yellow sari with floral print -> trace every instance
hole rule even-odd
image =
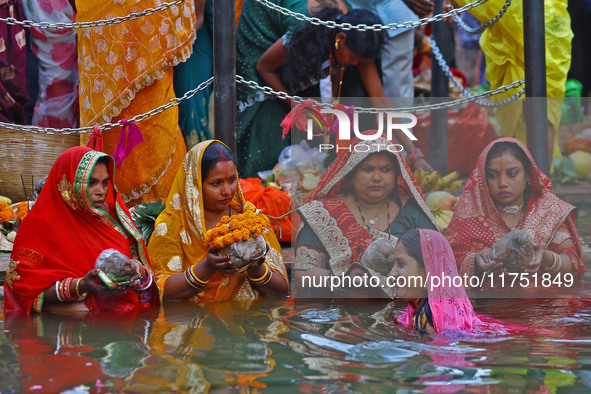
[[[104,26],[80,29],[78,33],[80,88],[80,109],[81,125],[85,126],[128,119],[151,110],[168,102],[176,96],[173,87],[173,67],[190,56],[192,45],[195,40],[195,10],[193,1],[186,0],[179,4],[137,19]],[[117,170],[116,186],[128,205],[134,205],[142,201],[166,198],[178,169],[186,152],[184,140],[178,124],[178,107],[172,107],[159,114],[147,118],[138,123],[145,141],[135,147]],[[120,1],[114,0],[101,2],[77,0],[77,22],[86,22],[125,16],[158,6],[161,2],[156,0],[134,1]],[[112,155],[118,143],[121,131],[119,126],[104,132],[104,152]]]
[[[162,296],[166,280],[171,276],[182,272],[191,266],[205,259],[207,254],[207,249],[204,243],[205,225],[203,214],[204,209],[202,195],[201,162],[203,154],[208,145],[217,141],[211,140],[200,143],[188,152],[178,171],[168,198],[165,211],[161,213],[155,224],[155,229],[148,246],[148,251],[157,281]],[[247,279],[246,272],[237,274],[227,274],[216,272],[201,292],[193,296],[191,301],[198,302],[223,301],[238,298],[255,298],[258,294]],[[268,230],[263,235],[270,247],[265,260],[271,270],[287,280],[287,274],[279,243],[272,230]],[[238,190],[230,204],[231,208],[240,213],[257,211],[254,205],[244,199],[239,185]]]

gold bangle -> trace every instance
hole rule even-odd
[[[78,279],[75,286],[75,291],[77,296],[78,301],[82,301],[83,300],[88,296],[88,292],[85,292],[81,295],[79,292],[79,284],[82,279],[83,278],[78,278]]]
[[[552,251],[549,251],[552,253],[553,257],[553,263],[548,272],[552,273],[556,273],[559,272],[562,265],[562,261],[559,255],[556,253]]]
[[[193,278],[199,283],[204,286],[209,282],[209,279],[204,281],[204,280],[201,279],[195,274],[193,268],[194,270],[195,265],[194,265],[190,267],[190,270]]]
[[[265,272],[261,277],[257,278],[256,279],[251,277],[251,276],[247,274],[248,279],[251,281],[256,282],[260,281],[265,278],[265,277],[268,273],[269,272],[269,268],[267,264],[265,263],[263,263],[265,267]]]

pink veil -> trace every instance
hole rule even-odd
[[[450,244],[442,234],[434,230],[420,229],[421,249],[426,272],[429,278],[427,280],[428,300],[432,314],[434,327],[436,332],[454,333],[470,331],[477,333],[486,333],[502,331],[506,331],[502,325],[492,322],[483,322],[475,313],[463,285],[453,286],[453,278],[459,277],[455,260]],[[407,309],[397,318],[400,323],[408,327],[413,327],[412,318],[415,312],[414,308],[410,303]],[[436,277],[441,280],[440,286],[430,285],[439,283],[432,280]],[[452,280],[443,280],[444,276]],[[456,279],[456,284],[461,280]]]

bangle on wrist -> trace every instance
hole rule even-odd
[[[201,290],[209,281],[210,280],[205,280],[205,281],[197,277],[193,270],[194,266],[194,265],[185,270],[184,275],[187,282],[190,286],[197,290]]]
[[[261,277],[257,278],[252,278],[248,273],[247,276],[248,280],[255,286],[263,286],[269,283],[272,277],[272,275],[273,271],[269,269],[269,266],[265,263],[263,263],[265,267],[265,272]]]
[[[79,284],[82,279],[83,278],[78,278],[75,285],[75,291],[77,299],[77,301],[82,301],[88,297],[88,292],[83,292],[81,295],[79,292]]]

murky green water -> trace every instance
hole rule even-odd
[[[161,309],[138,315],[112,316],[98,314],[70,316],[48,314],[9,318],[0,315],[0,392],[56,393],[71,390],[79,392],[243,392],[322,393],[357,392],[388,393],[398,390],[405,392],[484,392],[488,393],[521,392],[591,392],[591,283],[587,274],[583,293],[588,298],[560,299],[527,299],[479,300],[474,308],[479,312],[501,320],[536,329],[507,335],[481,336],[451,339],[439,336],[420,337],[395,323],[395,315],[406,307],[403,303],[388,303],[365,300],[336,303],[269,297],[246,303],[231,302],[200,306],[184,303],[166,303]],[[579,206],[578,231],[584,242],[591,246],[591,206]]]
[[[585,393],[591,391],[591,300],[583,299],[485,300],[477,306],[479,312],[505,321],[547,330],[510,335],[454,339],[435,336],[422,338],[396,324],[393,315],[403,309],[404,304],[388,304],[363,301],[340,303],[315,303],[283,298],[265,298],[252,303],[224,303],[202,306],[185,303],[168,303],[159,311],[137,316],[111,316],[99,315],[75,316],[43,315],[2,319],[3,333],[0,338],[0,388],[5,392],[59,392],[76,388],[93,392],[131,391],[229,392],[391,392],[395,389],[441,392],[560,392],[564,391]]]

